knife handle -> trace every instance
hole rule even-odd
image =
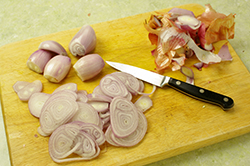
[[[214,104],[221,106],[224,110],[227,110],[233,107],[234,106],[234,102],[232,98],[223,95],[206,89],[193,85],[179,80],[172,78],[170,78],[168,82],[169,86],[170,86],[179,91],[185,94],[200,100]]]

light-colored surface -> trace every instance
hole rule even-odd
[[[105,1],[72,1],[68,2],[64,1],[45,1],[41,2],[37,1],[28,1],[24,0],[19,2],[5,1],[1,2],[3,7],[0,10],[0,46],[10,43],[43,35],[70,29],[82,26],[82,24],[91,24],[128,16],[178,5],[189,3],[198,3],[204,5],[207,1],[184,1],[180,2],[170,1],[157,1],[157,2],[148,0],[128,1],[115,1],[111,0]],[[217,144],[203,148],[181,155],[159,162],[150,165],[152,165],[228,165],[248,165],[249,161],[249,153],[250,144],[249,140],[250,136],[248,134]],[[236,13],[236,34],[235,39],[229,41],[248,69],[250,68],[250,58],[248,58],[249,50],[249,26],[250,24],[248,19],[249,15],[248,9],[249,5],[249,1],[234,1],[233,0],[225,2],[226,1],[209,1],[216,10],[226,14],[231,12]],[[1,150],[3,150],[2,154],[6,154],[6,142],[1,140]],[[1,161],[7,161],[7,157],[2,155]],[[0,133],[5,133],[2,129]]]

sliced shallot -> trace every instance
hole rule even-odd
[[[116,72],[112,73],[112,75],[116,75],[124,84],[127,87],[128,91],[134,95],[137,95],[138,92],[140,92],[141,85],[139,80],[137,78],[130,74],[122,72]]]
[[[49,135],[58,127],[68,122],[76,113],[78,109],[78,105],[75,99],[65,95],[62,96],[58,95],[56,97],[53,95],[51,95],[47,100],[47,102],[45,102],[40,115],[40,122],[41,130],[45,133]],[[58,94],[58,91],[57,93],[54,94]]]
[[[77,92],[77,84],[75,83],[68,83],[64,84],[60,86],[52,92],[55,93],[61,90],[71,90],[75,92]]]
[[[101,120],[99,116],[97,111],[94,108],[94,107],[87,103],[81,102],[77,102],[77,103],[79,107],[79,108],[75,114],[71,119],[71,121],[80,121],[86,123],[91,123],[96,125],[100,127],[101,129],[102,127],[102,125]]]
[[[125,137],[129,135],[135,131],[138,125],[138,111],[134,104],[132,102],[125,98],[121,97],[118,96],[113,99],[110,105],[110,119],[113,133],[118,137]]]
[[[73,125],[70,123],[61,126],[56,129],[52,134],[49,140],[49,152],[51,157],[55,162],[59,163],[71,161],[75,161],[88,160],[92,159],[98,156],[100,152],[100,149],[98,145],[95,141],[90,135],[83,131],[81,131],[80,127],[77,125]],[[69,156],[74,153],[79,155],[79,157],[71,157]]]
[[[108,110],[109,108],[109,103],[105,102],[97,101],[90,101],[87,103],[94,107],[94,109],[98,112],[104,112]]]
[[[37,92],[37,93],[32,94],[28,102],[28,105],[30,113],[34,116],[38,118],[40,117],[41,111],[44,104],[50,96],[50,94],[45,93],[41,92]]]
[[[114,135],[116,134],[111,133],[111,139],[118,145],[125,147],[131,147],[137,145],[144,137],[146,133],[147,129],[147,120],[145,116],[142,112],[138,112],[139,119],[138,126],[134,132],[128,136],[124,138],[120,138],[116,136]]]
[[[107,95],[107,96],[114,97],[118,96],[125,97],[127,96],[129,92],[128,91],[126,87],[120,79],[114,75],[110,75],[110,74],[105,76],[101,79],[100,83],[100,87],[103,93]]]
[[[30,84],[30,82],[24,81],[16,81],[14,85],[13,86],[14,91],[17,93],[18,92],[26,86],[26,85]]]
[[[20,100],[24,101],[28,101],[31,95],[37,92],[41,92],[43,88],[43,85],[41,81],[40,80],[37,80],[33,81],[34,82],[28,84],[22,88],[20,88],[22,89],[18,91],[17,94]]]
[[[77,125],[81,126],[80,127],[80,130],[85,132],[94,138],[95,140],[98,144],[98,145],[102,145],[105,141],[105,137],[104,133],[100,127],[96,125],[91,123],[87,123],[76,121]],[[74,123],[76,122],[71,122]]]
[[[149,96],[143,95],[134,103],[136,107],[139,111],[144,112],[148,110],[148,109],[152,107],[153,104],[151,98]]]

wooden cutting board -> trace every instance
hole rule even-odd
[[[224,62],[212,65],[199,71],[191,66],[198,60],[196,58],[192,58],[186,61],[186,65],[193,68],[195,75],[195,84],[227,95],[233,98],[235,102],[234,108],[225,112],[220,107],[199,101],[184,95],[170,88],[157,89],[155,93],[151,96],[154,104],[152,108],[145,113],[148,121],[148,130],[144,140],[135,147],[127,148],[121,148],[110,146],[108,143],[101,147],[101,153],[98,158],[90,161],[72,162],[64,165],[83,165],[87,166],[108,165],[141,165],[167,158],[189,151],[219,142],[225,140],[250,132],[250,91],[250,76],[248,71],[229,43],[230,51],[234,59],[232,62]],[[36,132],[40,121],[29,113],[27,102],[20,101],[11,86],[18,80],[27,81],[41,80],[44,86],[43,92],[50,93],[59,86],[64,83],[73,82],[78,84],[78,89],[84,89],[91,93],[94,87],[98,85],[101,78],[109,73],[116,71],[107,65],[96,78],[83,83],[72,69],[65,80],[59,84],[54,84],[49,82],[41,75],[33,72],[27,68],[26,63],[28,58],[38,47],[41,42],[47,40],[54,40],[60,43],[68,50],[68,45],[73,36],[80,28],[79,28],[39,37],[6,45],[0,48],[0,64],[1,96],[3,107],[3,112],[10,151],[11,161],[13,166],[30,165],[56,165],[49,156],[48,149],[48,137],[42,137]],[[115,61],[136,66],[153,71],[155,66],[150,51],[154,49],[148,39],[148,33],[144,28],[143,23],[145,19],[148,19],[151,13],[145,13],[134,16],[92,25],[97,34],[97,46],[94,52],[100,54],[104,60]],[[196,4],[187,4],[179,7],[191,10],[197,15],[204,13],[204,7]],[[179,72],[166,71],[166,74],[185,81],[185,77]],[[152,89],[152,85],[146,84],[145,91],[149,93]],[[70,55],[73,65],[78,59]],[[166,12],[170,9],[165,9],[161,12]]]

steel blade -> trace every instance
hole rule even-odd
[[[157,86],[162,87],[162,83],[165,82],[169,82],[165,80],[170,78],[169,77],[160,75],[160,74],[155,73],[144,69],[129,65],[115,62],[106,61],[106,63],[110,65],[112,67],[120,71],[131,74],[132,75],[139,79],[149,83]]]

